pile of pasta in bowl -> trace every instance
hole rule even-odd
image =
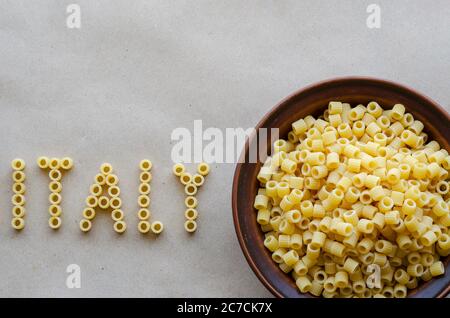
[[[264,163],[257,176],[260,186],[254,202],[258,222],[265,235],[264,244],[282,271],[292,276],[300,292],[325,297],[407,297],[409,289],[415,289],[420,283],[444,274],[445,268],[440,258],[450,255],[450,199],[448,178],[450,166],[450,156],[436,141],[428,139],[423,123],[417,120],[400,103],[385,111],[377,102],[354,106],[333,100],[320,118],[309,116],[294,122],[286,140],[280,139],[274,142],[272,154]]]

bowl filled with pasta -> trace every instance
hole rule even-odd
[[[450,290],[450,192],[449,179],[450,163],[450,116],[442,107],[427,97],[407,87],[384,80],[362,77],[348,77],[324,81],[299,90],[274,107],[256,126],[256,133],[265,127],[269,134],[254,134],[247,141],[235,172],[232,195],[233,218],[238,239],[247,261],[262,283],[277,297],[377,297],[444,297]],[[267,156],[260,155],[256,163],[251,160],[251,150],[266,145]]]

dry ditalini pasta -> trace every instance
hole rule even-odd
[[[50,216],[48,223],[50,228],[55,230],[59,229],[62,223],[61,217],[62,211],[60,204],[62,199],[61,195],[62,187],[61,178],[62,180],[62,171],[69,171],[73,166],[73,161],[70,157],[58,158],[50,158],[42,156],[37,159],[37,165],[42,169],[49,169],[49,176],[50,180],[49,187],[50,194],[49,197],[49,201],[50,205],[48,209]]]
[[[197,198],[194,196],[197,194],[198,188],[202,186],[205,181],[205,177],[210,173],[210,167],[207,163],[203,162],[197,166],[197,173],[193,175],[187,172],[186,173],[186,168],[183,164],[179,163],[175,164],[172,169],[173,174],[178,177],[180,181],[184,186],[184,191],[187,196],[185,200],[185,204],[187,208],[184,213],[186,220],[184,224],[184,227],[187,232],[192,233],[197,230],[197,224],[196,220],[198,216],[198,213],[196,209],[198,202]]]
[[[408,289],[414,289],[419,283],[444,274],[444,265],[439,259],[450,254],[449,174],[450,156],[436,141],[429,141],[422,122],[414,119],[400,103],[385,111],[375,102],[351,108],[348,103],[330,102],[327,110],[317,119],[309,116],[294,122],[286,140],[275,140],[272,156],[266,160],[257,177],[261,185],[253,203],[257,211],[257,220],[265,234],[264,244],[282,271],[291,274],[301,292],[324,297],[406,297]]]
[[[153,165],[151,161],[147,159],[143,159],[139,164],[140,171],[140,181],[138,201],[139,208],[140,208],[137,214],[139,221],[137,226],[140,233],[145,234],[149,233],[151,231],[155,234],[159,234],[163,231],[163,226],[161,222],[155,221],[162,225],[156,229],[152,227],[149,221],[151,216],[150,210],[148,209],[150,204],[150,194],[151,190],[150,183],[152,179],[151,169]]]
[[[124,214],[121,209],[122,203],[120,196],[121,191],[118,185],[119,179],[114,173],[112,165],[108,163],[103,163],[100,167],[100,173],[95,176],[94,182],[89,188],[90,193],[86,198],[85,202],[86,206],[82,213],[83,218],[79,224],[81,232],[89,232],[92,227],[92,223],[96,215],[96,209],[100,209],[109,212],[113,221],[114,221],[113,228],[117,233],[121,234],[126,231],[127,226],[124,220]]]
[[[26,177],[24,171],[26,165],[24,159],[15,159],[11,161],[11,166],[13,170],[12,176],[13,182],[12,191],[13,189],[12,204],[13,204],[11,226],[16,230],[22,230],[25,226],[25,219],[24,221],[25,213],[25,202],[26,204],[25,195],[26,187],[24,182]]]

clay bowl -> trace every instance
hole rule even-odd
[[[276,106],[256,125],[256,132],[260,128],[279,128],[280,137],[286,138],[292,122],[308,115],[317,115],[323,112],[329,101],[336,100],[350,103],[354,106],[359,103],[366,104],[370,101],[376,101],[383,107],[389,108],[398,103],[404,104],[409,112],[417,119],[422,121],[425,125],[425,131],[429,134],[430,138],[438,141],[441,146],[449,150],[450,132],[450,118],[448,113],[439,105],[427,97],[410,88],[391,82],[378,79],[362,77],[347,77],[323,81],[300,90],[291,95]],[[248,140],[241,155],[241,159],[236,168],[234,178],[232,194],[232,203],[234,223],[238,239],[243,252],[250,266],[262,283],[277,297],[313,297],[308,294],[302,294],[298,291],[292,278],[282,272],[272,260],[270,254],[263,244],[263,234],[256,220],[256,215],[253,204],[258,185],[256,177],[262,163],[247,163],[249,148],[258,142],[258,137],[254,134]],[[446,269],[446,275],[420,284],[418,288],[409,292],[409,297],[443,297],[450,292],[450,268],[449,264],[450,256],[443,259]],[[270,150],[270,132],[269,136],[262,141]]]

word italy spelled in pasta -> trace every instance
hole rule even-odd
[[[187,208],[184,213],[186,220],[184,224],[184,227],[187,232],[192,233],[196,231],[197,227],[196,218],[197,220],[198,214],[196,208],[198,204],[198,199],[194,196],[198,193],[198,188],[202,186],[205,181],[205,177],[210,173],[210,168],[207,163],[201,162],[197,167],[197,174],[192,175],[186,171],[186,167],[180,163],[175,164],[172,169],[173,174],[178,177],[180,181],[184,186],[184,191],[186,195],[185,204]]]
[[[162,226],[155,231],[149,222],[151,214],[148,208],[150,204],[150,194],[151,190],[150,183],[152,179],[151,170],[153,166],[152,162],[147,159],[143,159],[139,164],[140,172],[141,170],[140,177],[139,193],[138,200],[139,210],[137,214],[139,221],[137,227],[139,232],[143,234],[147,234],[151,231],[155,234],[159,234],[163,231],[163,226],[161,222],[159,222]]]
[[[90,194],[87,196],[85,201],[86,205],[82,213],[83,218],[79,224],[81,232],[89,232],[92,227],[92,223],[96,216],[98,209],[109,212],[113,221],[114,221],[113,228],[117,233],[121,234],[125,232],[127,227],[124,218],[124,214],[121,209],[122,203],[120,196],[121,191],[119,185],[118,187],[119,180],[118,176],[114,174],[114,170],[111,164],[107,163],[103,163],[100,167],[100,173],[94,177],[94,182],[89,189]],[[65,163],[63,159],[61,163]],[[71,162],[67,161],[68,165]]]
[[[26,187],[24,183],[26,177],[24,171],[26,165],[24,159],[15,159],[11,161],[11,166],[13,170],[12,178],[14,183],[12,188],[13,192],[13,195],[11,200],[13,205],[12,211],[12,215],[11,226],[16,230],[22,230],[25,226],[25,219],[24,221],[25,213],[25,202],[26,204],[25,195]]]
[[[62,211],[60,206],[62,198],[60,194],[62,190],[62,185],[61,181],[62,177],[62,171],[67,171],[73,168],[73,161],[70,157],[58,158],[50,158],[42,156],[37,159],[37,164],[39,168],[44,169],[49,169],[49,174],[50,182],[48,187],[50,192],[49,197],[49,201],[50,205],[48,209],[50,216],[48,224],[51,229],[56,230],[60,228],[62,223],[61,217]]]
[[[449,183],[450,155],[435,141],[429,141],[422,122],[414,119],[400,103],[385,111],[375,102],[354,107],[342,102],[330,102],[326,111],[318,119],[308,116],[293,123],[287,140],[280,139],[274,142],[273,155],[265,161],[257,177],[261,185],[254,202],[258,222],[265,235],[264,244],[282,271],[292,276],[300,292],[326,297],[406,297],[408,289],[416,288],[420,282],[444,274],[444,267],[439,258],[450,255],[450,204]],[[374,273],[379,275],[373,280],[370,276]]]

